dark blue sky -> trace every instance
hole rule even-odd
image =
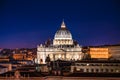
[[[87,45],[94,45],[113,44],[120,43],[120,1],[118,0],[0,0],[0,48],[23,48],[29,47],[29,48],[33,47],[37,47],[38,44],[43,43],[49,38],[53,39],[55,33],[59,28],[64,17],[65,24],[66,22],[67,27],[71,32],[73,36],[73,39],[78,40],[79,44],[84,46]]]

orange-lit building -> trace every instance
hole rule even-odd
[[[109,49],[108,48],[100,47],[93,47],[91,48],[90,48],[89,52],[91,56],[91,58],[98,59],[106,59],[110,58],[111,55],[109,53]]]
[[[18,60],[25,60],[26,58],[26,54],[18,53],[17,54],[13,54],[13,59]]]
[[[5,61],[9,61],[9,59],[10,61],[9,56],[0,56],[0,62]]]

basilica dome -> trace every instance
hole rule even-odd
[[[73,43],[72,36],[69,30],[67,29],[65,24],[64,21],[63,21],[60,28],[55,34],[53,42],[53,45],[72,45]]]
[[[72,39],[72,36],[70,32],[66,27],[64,22],[62,22],[61,28],[57,31],[54,37],[54,39]]]

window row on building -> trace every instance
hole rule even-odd
[[[71,66],[71,71],[72,73],[77,72],[85,72],[90,73],[88,72],[95,73],[104,73],[102,72],[107,73],[120,73],[120,64],[118,63],[77,63]]]

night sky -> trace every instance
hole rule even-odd
[[[44,43],[48,38],[53,39],[56,32],[59,29],[63,19],[64,19],[66,25],[72,34],[74,40],[77,40],[79,44],[83,46],[94,45],[115,44],[120,43],[120,1],[118,0],[0,0],[0,48],[36,48],[38,44]]]

